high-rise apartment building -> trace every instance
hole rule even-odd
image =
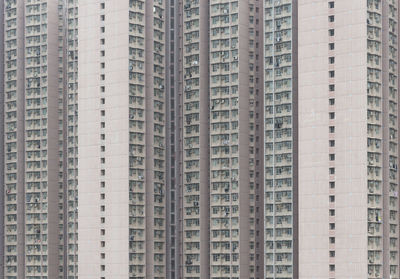
[[[264,115],[264,142],[265,170],[264,177],[265,181],[264,186],[265,190],[264,197],[264,228],[265,232],[264,241],[265,278],[298,278],[297,269],[297,205],[297,189],[298,185],[297,156],[298,149],[297,136],[297,100],[298,96],[297,83],[297,1],[275,1],[269,0],[264,3],[264,95],[264,104],[265,108]]]
[[[209,105],[210,163],[210,222],[210,278],[253,278],[255,274],[255,182],[255,84],[259,79],[257,75],[255,66],[257,34],[260,36],[255,18],[256,10],[255,1],[210,1],[209,11],[210,15],[209,72]]]
[[[63,157],[63,202],[64,206],[62,208],[64,217],[63,222],[64,260],[63,258],[64,272],[68,279],[78,278],[78,236],[77,232],[78,228],[78,191],[77,187],[78,183],[77,176],[78,178],[78,11],[78,0],[69,0],[64,2],[63,8],[62,21],[60,21],[63,25],[62,31],[64,36],[63,41],[63,93],[63,115],[64,119],[63,124]]]
[[[105,1],[79,1],[79,44],[78,81],[79,85],[78,104],[78,128],[79,148],[78,163],[79,223],[78,230],[79,278],[166,278],[166,209],[165,188],[166,182],[165,121],[166,106],[165,73],[166,69],[165,54],[165,0],[149,1],[132,0],[115,2]]]
[[[398,143],[398,1],[369,0],[365,1],[299,1],[298,49],[299,53],[299,199],[299,278],[399,278],[399,262]]]
[[[179,52],[179,43],[181,39],[179,30],[179,19],[181,16],[179,12],[179,1],[166,1],[166,5],[165,36],[166,40],[165,49],[166,53],[165,58],[165,85],[166,89],[165,96],[166,113],[165,115],[166,123],[165,127],[166,131],[166,223],[166,278],[170,279],[177,278],[179,273],[180,261],[179,262],[180,244],[179,239],[181,238],[179,229],[180,212],[179,193],[181,169],[181,143],[180,128],[181,126],[179,108],[181,104],[181,92],[179,89],[179,79],[181,70],[179,64],[180,57]]]
[[[181,278],[187,278],[210,277],[210,262],[209,257],[210,249],[209,222],[210,211],[209,190],[209,128],[209,14],[209,6],[199,1],[188,1],[183,4],[181,30],[182,34],[182,60],[181,64],[183,77],[182,112],[182,153],[182,184],[181,193],[182,197],[181,208],[182,223],[181,227],[182,233],[182,259],[180,264],[184,267],[181,274]],[[201,188],[200,185],[208,185]]]
[[[61,159],[59,137],[60,126],[59,121],[60,116],[59,111],[60,65],[61,65],[59,49],[59,1],[32,1],[6,0],[4,4],[4,119],[4,139],[5,143],[4,166],[4,234],[4,278],[57,278],[62,273],[59,269],[59,254],[60,235],[59,196],[61,179],[59,173]]]
[[[85,278],[274,279],[314,278],[399,278],[398,125],[398,47],[399,9],[397,0],[303,0],[50,0],[5,0],[0,3],[0,18],[4,23],[0,28],[0,75],[4,91],[1,95],[0,184],[0,248],[0,276],[8,279]]]

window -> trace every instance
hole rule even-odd
[[[104,193],[100,195],[102,200],[106,199],[105,198],[105,194]]]
[[[329,16],[329,22],[334,22],[335,18],[334,20],[334,15],[330,15],[332,16]]]
[[[101,3],[100,6],[101,9],[105,9],[105,3]]]
[[[105,110],[101,110],[101,116],[105,116]]]
[[[101,29],[100,27],[101,33],[105,33],[105,27],[101,27]]]
[[[331,272],[335,271],[335,265],[329,265],[329,268]]]
[[[335,228],[335,223],[330,223],[329,226],[330,230],[334,230]]]
[[[335,99],[331,98],[330,100],[329,98],[329,103],[330,105],[334,105],[335,103]]]
[[[329,171],[330,175],[336,174],[335,173],[335,168],[329,168]]]
[[[336,118],[335,117],[335,113],[334,112],[330,112],[329,114],[329,118],[332,119]]]
[[[329,182],[329,185],[331,189],[334,189],[335,187],[335,182]]]
[[[335,48],[335,44],[333,43],[329,43],[329,48],[330,50],[334,50]]]
[[[335,216],[335,210],[334,209],[330,209],[329,212],[330,217],[331,216]]]
[[[330,195],[329,197],[329,201],[332,203],[333,202],[335,202],[335,196],[334,195]]]
[[[330,78],[334,78],[335,76],[335,71],[329,71],[329,76]]]
[[[335,251],[329,251],[329,256],[331,257],[335,257]]]
[[[335,85],[331,84],[330,86],[329,84],[329,91],[331,92],[335,91]]]
[[[329,8],[334,8],[334,1],[331,1],[329,2],[328,3]]]
[[[334,244],[335,242],[335,237],[330,237],[329,240],[330,244]]]
[[[329,29],[328,32],[329,32],[329,36],[334,36],[335,34],[335,33],[334,29]]]
[[[100,15],[100,20],[103,21],[105,20],[105,15]]]
[[[329,154],[329,159],[330,161],[334,161],[335,159],[335,154]]]
[[[329,57],[329,62],[330,64],[334,64],[335,62],[335,57]]]
[[[329,145],[330,147],[334,147],[335,145],[335,140],[329,140]]]
[[[329,128],[329,132],[332,133],[336,132],[335,131],[335,126],[330,126]]]

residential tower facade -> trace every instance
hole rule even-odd
[[[333,278],[399,278],[398,125],[398,49],[399,9],[397,1],[365,0],[294,1],[290,0],[54,0],[6,0],[0,3],[1,39],[0,73],[3,92],[0,97],[1,124],[0,217],[0,276],[9,279],[65,278],[70,279],[114,278],[255,279]]]

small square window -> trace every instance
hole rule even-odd
[[[330,133],[334,133],[335,131],[335,126],[329,126],[329,131]]]
[[[100,6],[101,9],[105,9],[105,3],[101,3]]]
[[[329,43],[329,48],[330,50],[334,50],[335,48],[335,44],[333,43]]]
[[[329,62],[330,64],[334,64],[335,62],[335,57],[329,57]]]
[[[335,30],[333,29],[329,29],[328,32],[329,32],[329,36],[334,36],[335,34]]]
[[[329,268],[331,272],[335,271],[335,265],[329,265]]]
[[[331,84],[330,86],[329,84],[329,91],[331,92],[335,91],[335,85]]]
[[[335,145],[335,140],[329,140],[329,145],[330,147],[334,147]]]
[[[329,2],[328,3],[329,8],[334,8],[334,1],[331,1]]]
[[[331,257],[335,257],[335,251],[329,251],[330,258]]]
[[[331,244],[334,244],[335,242],[335,237],[330,237],[329,240]]]
[[[329,171],[330,175],[336,174],[335,173],[335,168],[329,168]]]
[[[332,16],[329,16],[329,22],[334,22],[335,18],[334,19],[334,15],[330,15]]]
[[[335,196],[334,195],[330,195],[329,197],[329,201],[332,203],[333,202],[335,202]]]
[[[334,161],[335,159],[335,154],[329,154],[329,157],[330,161]]]
[[[329,215],[331,216],[335,216],[335,211],[336,210],[332,209],[330,210],[329,211]]]
[[[334,112],[330,112],[329,115],[330,120],[331,119],[335,119],[335,113]]]
[[[101,110],[101,116],[105,116],[105,110]]]
[[[330,223],[329,226],[330,230],[335,230],[335,223]]]
[[[105,223],[105,217],[101,217],[101,223]]]
[[[329,187],[332,189],[336,188],[335,187],[335,182],[329,182]]]
[[[330,99],[329,100],[329,105],[334,105],[335,104],[335,100],[336,99],[332,98]]]
[[[103,193],[101,194],[100,195],[101,199],[104,200],[105,198],[105,194]]]
[[[329,71],[329,76],[330,78],[334,78],[335,76],[335,71]]]
[[[105,20],[105,15],[100,15],[100,20],[103,21]]]

